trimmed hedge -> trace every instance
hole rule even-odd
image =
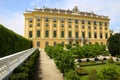
[[[79,64],[81,68],[82,67],[89,66],[102,65],[107,63],[104,62],[100,62],[102,63],[85,63],[81,64],[83,63]]]
[[[39,50],[37,49],[24,63],[13,71],[13,73],[9,78],[9,80],[35,80],[34,76],[35,74],[35,68],[37,61],[39,57]]]
[[[32,47],[32,41],[29,40],[21,36],[6,28],[2,25],[0,23],[0,57],[6,56],[20,51],[28,49]]]

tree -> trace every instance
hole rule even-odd
[[[67,51],[63,51],[62,53],[56,55],[59,56],[55,59],[57,60],[55,61],[57,66],[63,74],[67,72],[72,69],[74,69],[74,59],[72,58],[72,54]]]
[[[111,36],[108,40],[108,49],[112,56],[119,55],[120,55],[120,33],[116,33],[116,34]]]
[[[72,70],[69,71],[69,72],[65,74],[65,80],[80,80],[80,78],[76,71]]]
[[[72,45],[70,44],[66,44],[66,49],[71,49],[72,47]]]

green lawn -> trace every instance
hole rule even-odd
[[[101,64],[101,65],[89,66],[82,67],[83,69],[89,72],[90,71],[93,69],[96,69],[98,71],[102,68],[106,66],[106,64]]]

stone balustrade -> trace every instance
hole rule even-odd
[[[10,55],[0,58],[0,80],[6,79],[12,72],[15,68],[21,65],[21,63],[22,63],[36,50],[35,48],[30,48],[32,49],[25,50],[14,54]]]

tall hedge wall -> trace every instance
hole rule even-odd
[[[29,40],[21,36],[6,28],[2,25],[0,23],[0,57],[1,57],[11,54],[24,50],[28,49],[32,47],[32,41]]]

